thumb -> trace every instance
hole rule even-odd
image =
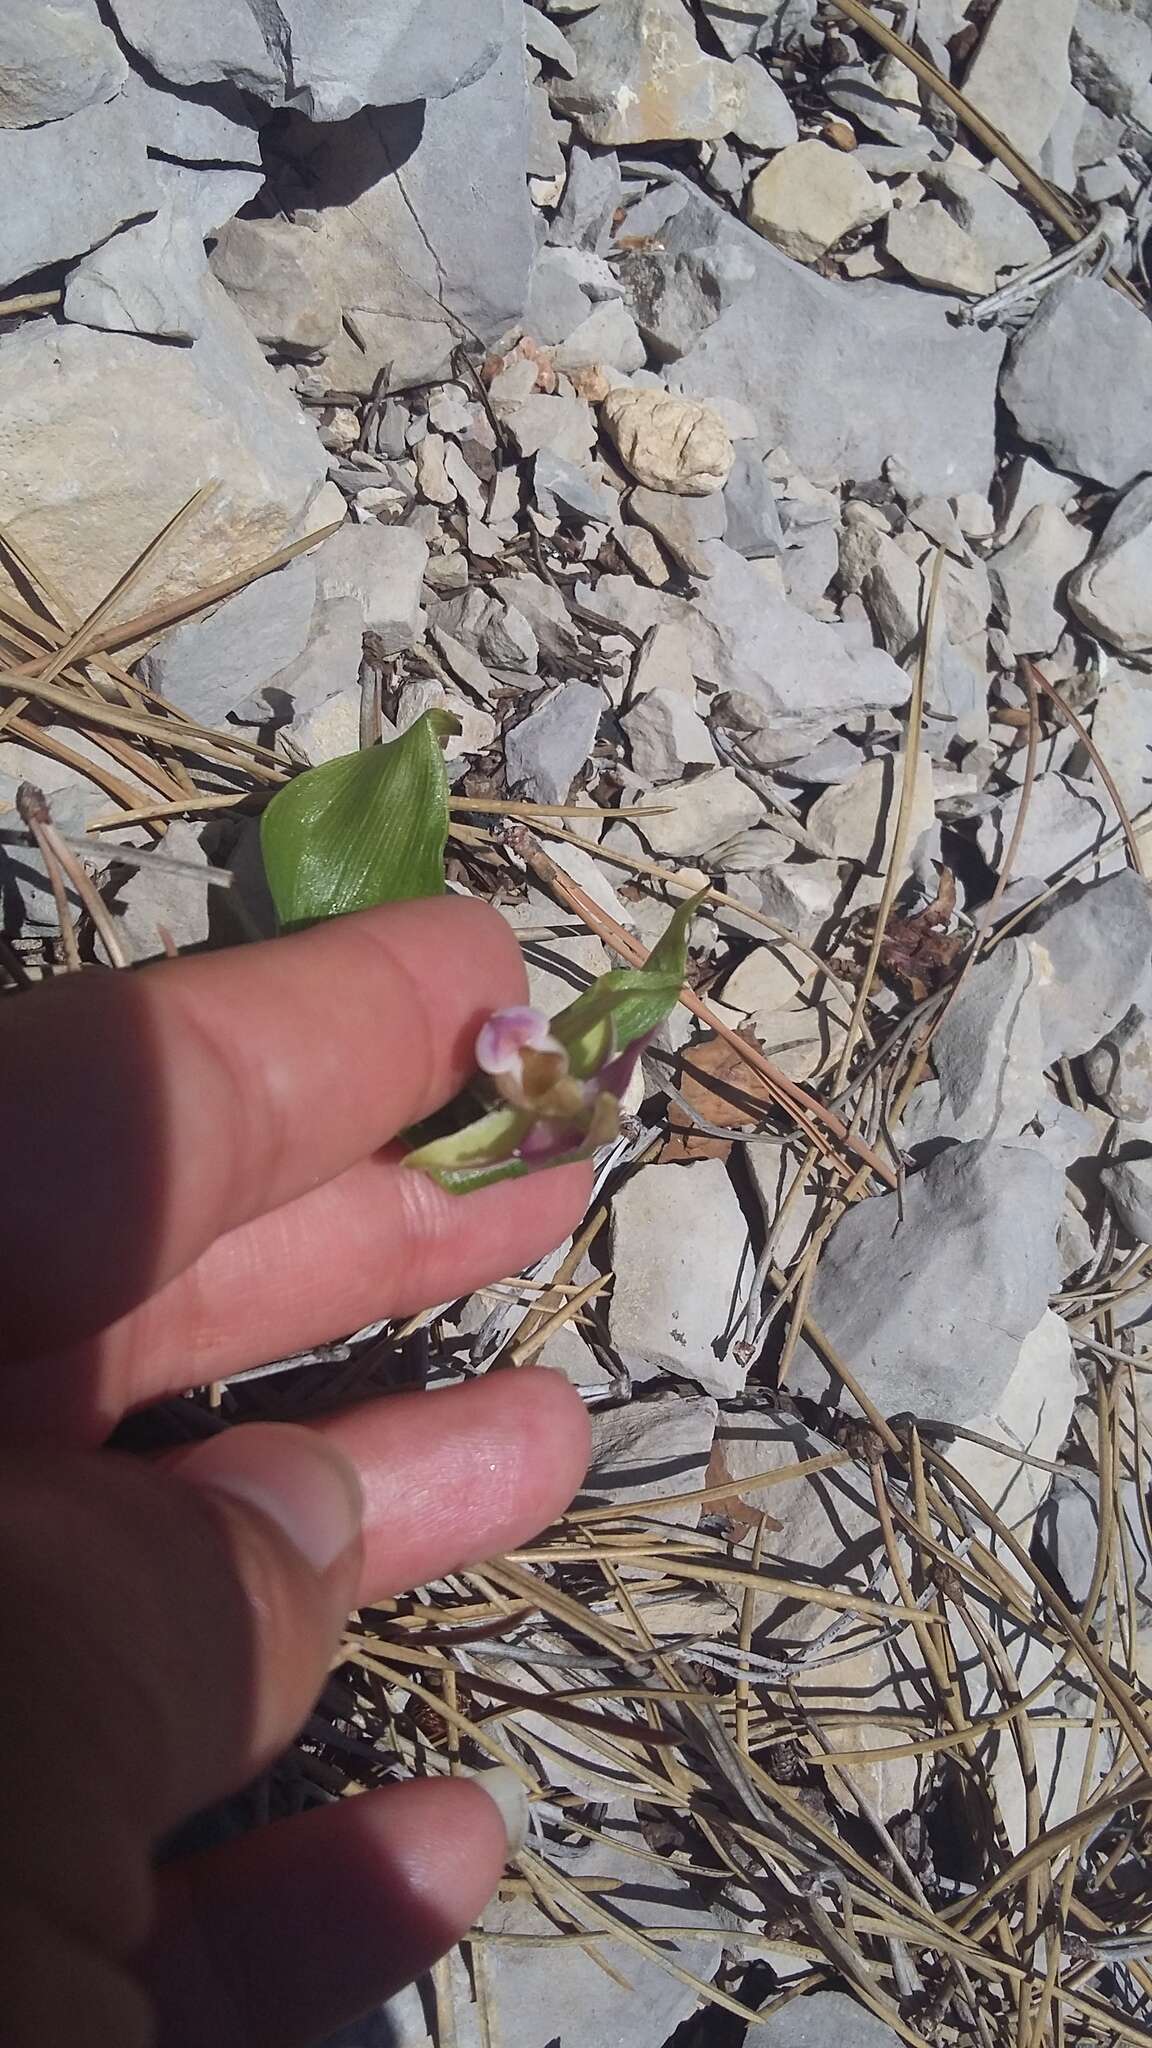
[[[291,1740],[321,1688],[357,1587],[361,1509],[357,1474],[332,1442],[299,1428],[260,1425],[235,1429],[159,1467],[104,1453],[0,1461],[4,1517],[0,1540],[0,1666],[19,1679],[0,1695],[0,1920],[10,1919],[8,1953],[20,1956],[23,2039],[136,2040],[136,2021],[119,2036],[92,2031],[95,2012],[108,2010],[120,1962],[145,1941],[153,1915],[151,1863],[155,1842],[175,1821],[243,1784]],[[73,1952],[76,2011],[67,2025],[59,2000],[69,1998],[67,1952]],[[49,2005],[37,2014],[38,1982]]]

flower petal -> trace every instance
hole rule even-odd
[[[476,1062],[480,1071],[492,1075],[512,1074],[518,1076],[521,1070],[521,1054],[525,1050],[558,1054],[563,1050],[552,1032],[550,1019],[537,1009],[524,1005],[496,1012],[488,1018],[478,1033],[475,1051]]]

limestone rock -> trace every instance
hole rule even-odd
[[[129,70],[113,34],[103,23],[94,0],[68,0],[68,4],[45,6],[34,0],[10,0],[0,24],[0,129],[22,128],[55,121],[112,98],[125,82]]]
[[[806,819],[807,829],[833,859],[853,861],[872,874],[885,874],[892,854],[903,771],[894,756],[885,755],[866,763],[850,780],[827,790],[813,805]],[[933,766],[926,753],[918,757],[902,879],[910,873],[918,840],[934,825]]]
[[[609,393],[601,408],[601,420],[629,473],[650,490],[689,496],[704,496],[722,489],[733,464],[734,450],[724,423],[712,408],[659,391],[623,387]]]
[[[127,130],[115,100],[88,105],[65,118],[30,127],[0,127],[0,185],[12,197],[0,216],[0,287],[45,266],[86,253],[134,217],[151,211],[157,203],[159,185],[141,139]]]
[[[132,333],[178,341],[193,341],[201,332],[207,318],[202,286],[206,265],[203,237],[196,224],[180,218],[172,204],[166,203],[149,219],[114,236],[83,259],[69,275],[63,300],[66,319],[106,331]]]
[[[1024,1338],[1015,1369],[990,1414],[976,1419],[972,1431],[1041,1460],[1056,1461],[1067,1433],[1080,1383],[1074,1367],[1071,1334],[1057,1313],[1046,1308],[1036,1328]],[[948,1449],[949,1460],[967,1477],[1027,1550],[1031,1541],[1033,1520],[1050,1484],[1049,1474],[1012,1456],[1010,1450],[996,1451],[958,1438]]]
[[[763,2026],[764,2048],[843,2048],[849,2041],[853,2048],[895,2048],[900,2037],[892,2029],[857,2001],[842,1993],[825,1991],[793,2001]]]
[[[742,783],[731,768],[720,768],[687,781],[662,785],[660,793],[660,815],[647,816],[640,822],[645,840],[658,855],[703,856],[715,852],[763,817],[762,801]]]
[[[1144,1146],[1126,1152],[1117,1162],[1102,1168],[1100,1179],[1122,1228],[1140,1244],[1152,1243],[1152,1148]]]
[[[1096,548],[1069,588],[1072,608],[1094,633],[1125,652],[1145,652],[1152,648],[1152,479],[1146,478],[1134,486],[1116,506]]]
[[[588,762],[605,704],[599,689],[589,684],[576,680],[562,685],[560,690],[509,732],[505,741],[509,781],[532,801],[547,804],[566,803],[575,777]]]
[[[267,110],[253,111],[253,104],[234,86],[224,83],[214,87],[182,88],[132,70],[127,77],[119,99],[126,121],[151,153],[188,164],[261,166],[260,123]]]
[[[1071,84],[1069,42],[1077,10],[1077,0],[1002,0],[989,19],[967,73],[964,89],[968,98],[1034,165],[1038,165],[1041,151],[1056,125]]]
[[[901,1223],[896,1195],[872,1196],[841,1217],[827,1242],[811,1297],[810,1315],[883,1413],[911,1412],[945,1421],[965,1422],[992,1409],[1008,1385],[1027,1334],[1037,1326],[1058,1280],[1056,1238],[1063,1192],[1063,1175],[1047,1158],[1016,1146],[993,1142],[955,1145],[906,1182]],[[796,1390],[819,1396],[840,1384],[819,1361],[816,1350],[805,1347],[792,1382]]]
[[[1045,261],[1049,253],[1048,244],[1039,226],[1022,204],[984,169],[951,162],[930,167],[924,180],[932,194],[938,197],[953,219],[976,242],[994,271],[1026,267]]]
[[[855,285],[826,279],[790,259],[702,197],[689,201],[694,223],[701,212],[722,214],[724,240],[753,257],[756,276],[666,374],[669,387],[707,399],[733,398],[751,409],[765,447],[786,446],[803,473],[827,479],[879,477],[889,459],[896,456],[922,495],[988,490],[994,463],[995,386],[1005,339],[993,330],[956,328],[941,300],[910,287],[866,282]]]
[[[1032,956],[1024,939],[1008,938],[975,966],[943,1018],[933,1043],[933,1061],[939,1080],[939,1106],[931,1121],[932,1135],[964,1141],[1017,1135],[1036,1114],[1046,1098],[1040,1007]]]
[[[627,252],[618,265],[620,278],[628,293],[639,327],[657,361],[671,361],[685,354],[728,306],[732,304],[757,276],[753,251],[731,236],[727,214],[687,201],[661,230],[653,245]]]
[[[741,1391],[747,1371],[723,1342],[749,1242],[742,1209],[721,1161],[698,1160],[689,1167],[670,1165],[645,1167],[621,1188],[612,1205],[611,1256],[615,1277],[608,1322],[613,1345],[633,1371],[671,1374],[694,1381],[708,1393],[724,1398]],[[708,1244],[708,1261],[700,1262],[700,1244]]]
[[[275,106],[293,105],[317,121],[339,122],[366,106],[390,106],[443,97],[480,76],[497,54],[503,23],[502,0],[378,0],[371,9],[333,10],[326,0],[288,0],[269,13],[249,0],[203,0],[196,8],[172,9],[161,0],[115,0],[115,16],[124,37],[162,76],[184,86],[228,80]]]
[[[317,594],[316,559],[303,555],[272,575],[255,580],[208,615],[191,619],[165,635],[143,659],[139,672],[150,687],[198,723],[216,725],[297,658],[308,642]]]
[[[634,1501],[658,1499],[704,1488],[718,1414],[717,1401],[707,1396],[684,1396],[673,1394],[598,1409],[592,1416],[592,1444],[588,1472],[575,1508],[614,1504],[626,1511]],[[662,1521],[694,1527],[699,1518],[699,1506],[670,1507]]]
[[[340,308],[334,284],[307,262],[305,241],[293,223],[271,219],[236,219],[223,228],[211,256],[212,271],[234,300],[261,342],[287,354],[324,352],[339,328]]]
[[[1042,504],[1029,511],[1014,539],[989,558],[988,568],[992,589],[1011,644],[1017,654],[1049,654],[1055,649],[1068,623],[1065,602],[1068,580],[1084,561],[1092,542],[1087,528],[1075,526],[1057,504]]]
[[[1044,449],[1056,469],[1081,475],[1112,489],[1124,489],[1152,467],[1152,329],[1142,311],[1101,280],[1073,279],[1049,293],[1013,348],[1002,382],[1002,395],[1024,440]]]
[[[782,150],[756,177],[749,188],[747,214],[749,225],[784,253],[798,262],[814,263],[847,235],[881,219],[890,210],[891,198],[887,188],[876,183],[851,157],[818,140],[805,140]]]
[[[1075,1608],[1082,1609],[1089,1596],[1098,1545],[1100,1510],[1098,1475],[1087,1470],[1070,1469],[1057,1475],[1037,1517],[1037,1537],[1040,1549]],[[1139,1603],[1146,1607],[1152,1603],[1152,1564],[1136,1484],[1126,1479],[1118,1489],[1120,1514],[1124,1527],[1116,1536],[1130,1562],[1134,1590]]]
[[[393,390],[448,375],[453,348],[462,340],[494,341],[521,317],[535,251],[535,232],[522,167],[527,145],[527,103],[522,46],[512,32],[512,0],[503,0],[510,26],[500,54],[475,82],[425,105],[368,111],[332,128],[289,119],[281,143],[301,177],[292,212],[303,269],[321,298],[333,295],[352,320],[363,347],[341,328],[325,357],[330,386],[368,394],[382,365],[391,364]]]
[[[628,738],[634,772],[646,784],[660,784],[682,777],[686,769],[717,766],[717,755],[707,726],[681,691],[657,687],[646,692],[620,722]]]
[[[707,544],[712,576],[700,587],[696,613],[714,631],[709,678],[727,697],[717,700],[713,715],[747,735],[744,744],[755,763],[766,766],[801,756],[856,710],[888,708],[906,701],[909,679],[888,654],[871,647],[849,647],[834,628],[810,617],[773,590],[756,567],[723,543]]]
[[[785,940],[765,945],[757,945],[726,979],[723,991],[723,1000],[727,1006],[751,1013],[780,1010],[798,1000],[816,975],[816,963],[800,948]]]
[[[745,102],[746,83],[736,67],[704,54],[696,39],[689,13],[678,0],[602,0],[599,6],[573,23],[566,33],[578,67],[574,79],[559,81],[552,89],[553,104],[573,120],[588,143],[617,147],[665,141],[718,138],[732,131]]]
[[[1152,964],[1152,902],[1148,885],[1129,868],[1091,884],[1070,884],[1047,912],[1041,911],[1027,932],[1040,998],[1045,1060],[1076,1057],[1090,1049],[1146,996]]]
[[[208,326],[191,349],[162,348],[135,337],[101,334],[79,327],[29,326],[0,339],[0,519],[80,611],[94,606],[186,500],[213,479],[222,486],[183,527],[180,547],[163,552],[126,599],[126,616],[234,575],[308,528],[308,510],[325,477],[326,457],[312,427],[277,381],[221,290],[208,279]]]
[[[428,544],[413,530],[372,521],[360,526],[349,523],[328,539],[310,560],[315,564],[318,597],[325,603],[351,597],[359,605],[365,630],[374,638],[381,654],[394,655],[413,645],[420,633],[422,585],[429,558]]]
[[[897,264],[921,283],[946,291],[979,296],[992,292],[996,282],[995,266],[978,240],[967,231],[938,200],[929,199],[912,206],[899,208],[890,214],[886,226],[885,247]]]
[[[1140,18],[1138,11],[1097,4],[1095,0],[1079,0],[1072,36],[1071,53],[1073,79],[1092,104],[1108,114],[1130,121],[1147,112],[1147,89],[1152,70],[1152,21]]]
[[[1152,1118],[1152,1031],[1145,1011],[1134,1005],[1084,1057],[1084,1064],[1094,1095],[1117,1117],[1128,1122],[1143,1122]]]

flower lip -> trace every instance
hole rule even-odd
[[[494,1076],[504,1075],[519,1076],[522,1065],[522,1056],[525,1051],[562,1055],[563,1048],[552,1032],[550,1019],[533,1007],[522,1005],[495,1012],[484,1024],[478,1033],[475,1050],[476,1063],[481,1072]]]

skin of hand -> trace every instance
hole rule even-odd
[[[490,1011],[524,1001],[524,971],[512,933],[493,911],[448,898],[360,914],[265,946],[48,984],[0,1009],[3,1289],[0,1299],[0,2012],[10,2048],[307,2048],[408,1982],[465,1932],[498,1884],[508,1845],[500,1810],[477,1777],[420,1781],[347,1799],[156,1871],[155,1844],[183,1818],[243,1785],[293,1739],[322,1686],[349,1610],[522,1542],[565,1508],[585,1472],[589,1435],[581,1401],[555,1371],[509,1371],[445,1393],[394,1396],[305,1427],[248,1424],[153,1463],[98,1448],[121,1416],[152,1399],[463,1293],[538,1257],[575,1227],[590,1190],[583,1165],[456,1199],[399,1166],[395,1134],[448,1101],[470,1074],[476,1030]]]

